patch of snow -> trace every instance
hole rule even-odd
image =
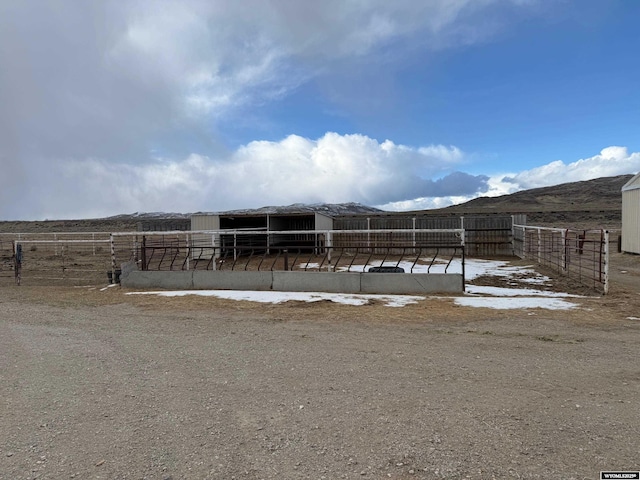
[[[353,305],[365,305],[372,301],[382,301],[386,307],[400,307],[426,299],[422,296],[399,295],[348,294],[338,294],[318,292],[294,292],[260,291],[214,290],[186,290],[184,291],[127,292],[127,295],[141,295],[145,294],[169,297],[178,297],[190,295],[207,296],[212,296],[225,299],[254,301],[254,302],[278,304],[289,301],[315,302],[326,300],[338,303]]]
[[[497,298],[493,297],[461,297],[454,300],[456,305],[470,307],[477,307],[497,309],[528,309],[539,308],[553,310],[569,310],[577,307],[576,304],[560,299],[555,298],[523,297]]]
[[[318,263],[302,263],[298,265],[300,269],[318,269],[320,268],[320,264]]]
[[[507,278],[512,277],[516,274],[520,276],[524,274],[530,275],[534,277],[524,280],[530,283],[546,282],[550,280],[549,278],[541,275],[536,272],[531,265],[527,266],[511,266],[507,261],[472,259],[466,259],[465,266],[465,280],[470,281],[482,276],[491,276]]]
[[[632,317],[626,317],[627,320],[640,320],[640,318],[631,316]]]
[[[553,292],[534,289],[518,288],[510,288],[487,286],[466,285],[466,293],[474,295],[486,295],[498,297],[518,297],[525,296],[548,297],[575,297],[580,298],[580,296],[559,292]]]
[[[551,279],[548,277],[543,275],[539,275],[539,276],[532,278],[525,278],[521,279],[521,282],[526,283],[537,285],[545,285],[549,283],[550,283]]]

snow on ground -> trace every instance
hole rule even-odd
[[[456,305],[464,306],[489,308],[498,309],[525,309],[540,308],[552,310],[566,310],[576,308],[576,304],[557,298],[533,297],[460,297],[455,299]]]
[[[538,274],[532,267],[512,266],[506,261],[467,259],[465,263],[465,277],[467,281],[486,276],[506,278],[514,288],[468,285],[464,296],[454,298],[455,305],[501,309],[527,309],[540,308],[554,310],[564,310],[576,308],[576,304],[562,299],[577,296],[566,293],[553,292],[529,288],[516,288],[522,283],[537,285],[549,285],[551,278]],[[265,303],[281,303],[289,301],[315,302],[324,300],[351,305],[364,305],[372,301],[380,302],[389,307],[399,307],[425,300],[451,297],[434,297],[403,295],[341,294],[316,292],[239,291],[230,290],[190,290],[184,291],[130,292],[128,294],[148,294],[170,297],[190,295],[213,296],[226,299],[251,301]],[[398,266],[410,273],[413,262],[388,263],[384,266]],[[448,273],[461,273],[461,262],[451,262],[447,269]],[[380,266],[380,262],[367,265],[353,265],[351,271],[363,272],[372,266]],[[444,273],[446,264],[436,263],[430,268],[430,273]],[[413,273],[427,273],[428,265],[416,265],[413,269]],[[316,269],[316,264],[302,265]]]
[[[425,296],[393,295],[353,294],[346,294],[315,292],[295,292],[261,291],[215,290],[186,290],[184,291],[129,292],[129,294],[148,294],[171,297],[191,295],[212,296],[225,299],[238,300],[244,300],[262,303],[271,303],[276,304],[291,301],[316,302],[326,300],[338,303],[353,305],[364,305],[372,301],[383,302],[385,306],[394,307],[399,307],[425,300]]]
[[[465,290],[467,294],[474,295],[480,295],[498,297],[531,297],[573,297],[578,298],[581,296],[560,292],[544,291],[542,290],[526,288],[511,288],[501,287],[485,286],[467,285]]]

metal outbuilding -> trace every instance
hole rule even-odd
[[[622,187],[622,238],[621,247],[623,252],[640,254],[640,173],[638,173]]]
[[[196,231],[216,231],[216,234],[199,233],[193,235],[194,246],[214,246],[220,249],[242,247],[259,249],[292,244],[316,247],[321,240],[313,231],[333,229],[333,218],[317,211],[287,208],[269,207],[261,210],[241,211],[236,211],[221,213],[199,213],[191,216],[191,230]],[[238,235],[244,231],[249,231],[254,233]],[[309,234],[299,233],[308,230]],[[280,233],[266,235],[270,232]],[[298,233],[288,234],[289,231]]]

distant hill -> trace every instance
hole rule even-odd
[[[325,204],[295,204],[287,206],[269,206],[256,209],[215,212],[223,214],[249,214],[319,212],[333,217],[357,215],[399,215],[416,214],[439,215],[527,214],[527,223],[531,225],[582,228],[605,228],[613,230],[620,228],[621,214],[621,189],[634,175],[621,175],[527,190],[497,197],[480,197],[462,204],[439,209],[397,213],[387,212],[357,203]],[[127,231],[142,229],[146,230],[189,229],[191,213],[167,213],[161,212],[137,213],[123,214],[101,219],[65,220],[32,222],[26,221],[0,222],[0,232]]]
[[[191,213],[177,213],[155,212],[144,213],[137,212],[129,214],[121,214],[104,218],[92,219],[65,220],[25,221],[0,221],[0,233],[19,232],[45,233],[52,232],[100,232],[133,231],[139,230],[146,231],[189,230]],[[329,204],[322,203],[312,204],[294,204],[286,206],[268,206],[255,209],[236,210],[214,213],[226,215],[234,215],[306,213],[318,212],[333,217],[344,215],[352,215],[382,213],[382,210],[358,203],[350,202],[351,203]]]
[[[611,177],[603,177],[591,180],[567,183],[552,186],[520,191],[512,194],[495,197],[480,197],[461,204],[434,210],[428,210],[428,214],[489,214],[500,213],[509,214],[526,213],[529,224],[545,226],[620,229],[621,216],[621,187],[634,176],[630,174]]]
[[[461,204],[448,207],[439,210],[443,211],[470,212],[492,212],[501,211],[513,213],[520,212],[604,210],[621,210],[621,187],[631,179],[634,175],[622,175],[613,177],[604,177],[591,180],[561,184],[557,185],[520,191],[512,194],[495,197],[480,197]]]
[[[325,203],[306,204],[298,203],[286,206],[268,206],[255,209],[250,209],[234,210],[214,213],[222,215],[281,214],[310,213],[321,213],[333,217],[348,215],[382,213],[383,211],[374,207],[367,206],[359,203],[352,202],[348,203],[331,204]]]

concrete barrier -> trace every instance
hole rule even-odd
[[[444,293],[459,293],[463,291],[463,281],[462,274],[413,274],[391,273],[363,273],[361,279],[361,293],[407,294]]]
[[[121,276],[121,286],[129,288],[154,289],[165,289],[186,290],[193,289],[193,271],[132,271],[125,275]]]
[[[339,273],[329,272],[314,272],[280,271],[273,271],[273,290],[278,291],[303,291],[337,293],[361,293],[360,284],[362,274],[358,273],[343,272]]]
[[[272,289],[273,279],[272,271],[216,271],[193,271],[193,289],[214,289],[237,290],[256,290],[260,291]]]
[[[462,274],[407,274],[395,273],[315,272],[267,271],[252,272],[242,271],[132,271],[121,277],[121,286],[128,288],[151,289],[173,289],[178,290],[197,289],[244,290],[304,291],[338,293],[407,294],[460,293],[465,291]]]

